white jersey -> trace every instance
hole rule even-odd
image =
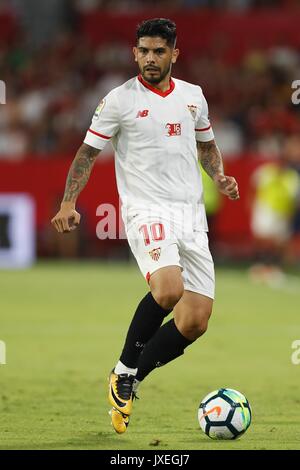
[[[86,135],[84,143],[101,150],[110,139],[114,148],[117,185],[123,208],[122,214],[151,207],[164,208],[168,211],[180,211],[184,206],[193,211],[193,227],[202,230],[207,230],[207,225],[203,200],[203,192],[201,176],[198,163],[196,141],[206,142],[212,140],[214,136],[209,120],[207,103],[200,87],[177,79],[170,79],[170,89],[163,92],[151,86],[139,75],[111,91],[100,103],[93,117],[91,126]]]

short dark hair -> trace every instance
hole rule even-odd
[[[168,19],[162,18],[155,18],[153,19],[145,20],[137,26],[137,43],[140,38],[146,36],[154,37],[158,36],[166,40],[168,47],[174,47],[176,42],[177,33],[176,32],[176,24],[172,21]]]

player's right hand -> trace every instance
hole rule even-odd
[[[68,233],[76,229],[80,222],[81,215],[75,210],[75,203],[63,202],[59,211],[51,221],[52,224],[59,233]]]
[[[239,199],[239,191],[238,184],[234,177],[230,176],[222,175],[216,175],[214,178],[215,183],[217,186],[220,192],[225,195],[231,200],[235,200]]]

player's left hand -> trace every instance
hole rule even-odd
[[[229,199],[234,200],[240,199],[239,198],[239,191],[237,182],[234,177],[230,176],[222,175],[217,175],[214,179],[215,183],[222,194],[226,195]]]

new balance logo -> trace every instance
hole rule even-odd
[[[149,110],[145,109],[147,110],[138,111],[137,116],[136,114],[136,118],[145,117],[147,117],[149,112]]]

